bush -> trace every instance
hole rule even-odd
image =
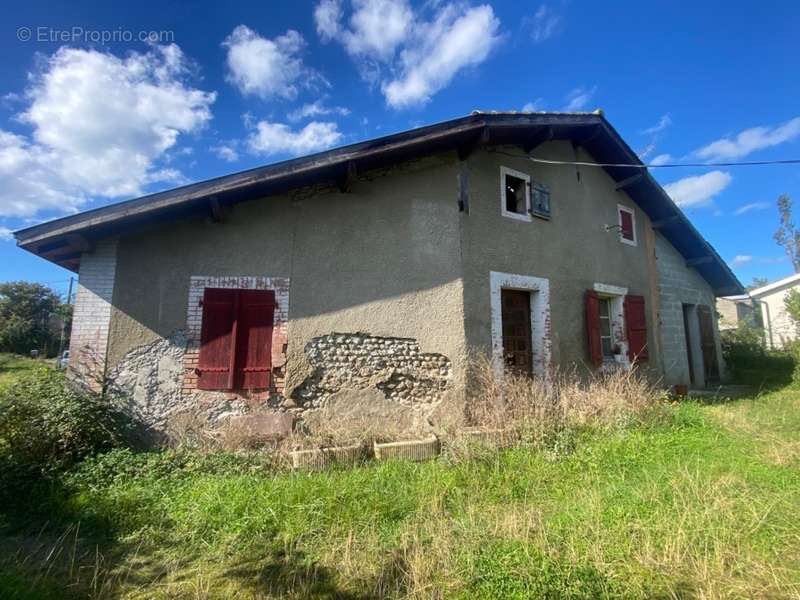
[[[112,409],[102,397],[77,388],[62,374],[46,367],[39,367],[0,389],[0,476],[4,479],[14,475],[47,477],[70,467],[86,457],[119,445],[124,438],[125,422],[117,412]]]
[[[721,333],[723,355],[732,380],[737,383],[761,386],[767,386],[788,385],[792,380],[792,374],[795,369],[797,352],[790,349],[779,351],[768,351],[763,348],[763,330],[741,322],[738,327]]]

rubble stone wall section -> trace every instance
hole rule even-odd
[[[422,352],[416,339],[372,336],[366,333],[333,333],[311,339],[306,348],[306,357],[313,370],[312,374],[294,391],[293,398],[302,409],[321,408],[331,396],[342,389],[363,389],[374,388],[380,390],[388,400],[410,408],[421,409],[433,407],[441,401],[452,380],[452,365],[449,358],[440,354]]]

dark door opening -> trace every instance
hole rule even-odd
[[[527,375],[532,374],[532,350],[530,310],[530,292],[526,291],[502,289],[501,294],[502,311],[503,355],[505,365],[520,374]]]
[[[699,324],[700,338],[700,343],[704,369],[704,373],[706,384],[719,382],[720,377],[719,372],[714,334],[713,320],[710,307],[703,305],[697,305],[697,312]]]
[[[695,385],[697,384],[696,377],[694,371],[694,360],[692,350],[693,339],[691,333],[690,322],[692,310],[692,305],[683,304],[683,319],[686,349],[689,371],[690,384]]]

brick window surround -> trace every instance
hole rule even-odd
[[[187,348],[184,357],[184,372],[183,391],[188,394],[198,391],[196,369],[198,365],[203,313],[202,300],[206,288],[269,290],[275,292],[275,306],[273,318],[272,349],[271,361],[272,367],[271,388],[266,392],[255,392],[260,396],[282,395],[285,387],[285,373],[288,325],[289,297],[290,278],[251,276],[192,276],[190,282],[187,316]],[[244,391],[228,391],[220,393],[236,396],[248,393]]]

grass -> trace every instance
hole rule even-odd
[[[800,392],[787,388],[752,398],[710,405],[689,402],[668,405],[657,417],[614,428],[568,426],[542,446],[520,446],[501,452],[474,451],[470,457],[447,455],[428,463],[391,462],[317,473],[274,472],[252,457],[171,452],[135,455],[122,450],[88,462],[51,488],[43,486],[24,512],[5,511],[0,538],[0,597],[251,598],[654,598],[800,598]]]
[[[23,373],[32,369],[37,365],[43,362],[30,358],[10,353],[0,353],[0,384],[9,381]]]

